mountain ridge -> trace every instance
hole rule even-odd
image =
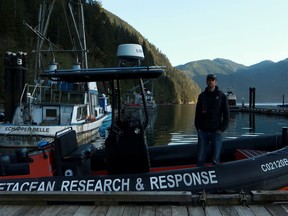
[[[239,104],[243,98],[246,103],[249,101],[249,88],[252,87],[256,88],[256,94],[255,98],[257,103],[282,103],[283,96],[288,95],[287,87],[288,71],[288,59],[286,59],[276,62],[269,60],[265,60],[250,66],[246,66],[227,59],[216,58],[212,60],[206,60],[192,61],[185,64],[176,66],[180,70],[187,72],[191,78],[195,80],[202,90],[206,87],[205,80],[206,75],[213,72],[218,78],[218,84],[220,89],[232,88],[235,89],[238,100]]]

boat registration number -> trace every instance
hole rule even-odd
[[[261,167],[262,171],[267,172],[277,169],[281,168],[282,167],[288,166],[288,159],[286,158],[282,158],[284,159],[281,159],[269,162],[270,163],[261,164]]]

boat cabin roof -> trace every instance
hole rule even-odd
[[[156,78],[160,77],[164,72],[165,67],[159,66],[143,66],[139,67],[125,67],[105,68],[101,68],[79,69],[57,70],[47,70],[40,76],[47,77],[53,80],[61,81],[74,82],[81,82],[102,81],[106,81],[119,79],[136,79],[143,78],[147,79]]]

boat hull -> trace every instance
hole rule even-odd
[[[48,144],[42,148],[35,148],[36,153],[30,155],[28,162],[8,165],[7,171],[17,173],[25,164],[26,174],[5,175],[5,155],[0,157],[1,166],[0,191],[100,191],[104,192],[133,191],[190,191],[195,193],[205,191],[210,193],[233,192],[256,190],[274,190],[287,188],[288,182],[288,162],[287,131],[283,129],[283,135],[269,135],[232,140],[223,142],[222,163],[218,165],[207,164],[203,167],[196,167],[195,164],[197,156],[196,152],[197,145],[186,145],[155,147],[148,148],[148,153],[143,147],[145,142],[137,144],[138,153],[135,148],[129,149],[108,146],[108,150],[102,149],[95,149],[91,144],[77,145],[76,132],[68,129],[64,134],[56,134],[54,144]],[[143,170],[142,162],[138,160],[142,151],[148,158],[148,167]],[[131,142],[137,141],[140,135],[129,135]],[[117,158],[112,161],[107,158],[109,152]],[[126,164],[120,169],[111,169],[110,165],[118,168],[119,164]],[[49,175],[38,172],[45,170]],[[26,172],[28,164],[31,172]],[[116,137],[109,138],[114,142]],[[43,164],[40,170],[38,164]],[[30,154],[21,154],[25,157]],[[120,137],[118,144],[122,143]],[[138,158],[133,158],[136,153]],[[14,166],[18,168],[13,170]],[[69,143],[69,150],[67,144]]]
[[[284,188],[288,183],[288,158],[287,147],[277,151],[269,153],[256,157],[227,163],[215,166],[209,166],[198,168],[190,168],[157,172],[141,173],[121,175],[101,176],[62,177],[33,178],[11,179],[0,180],[0,191],[101,191],[105,192],[130,191],[182,191],[201,192],[204,190],[207,192],[235,192],[255,190],[272,190]]]
[[[70,127],[77,132],[77,140],[79,144],[90,142],[98,134],[100,126],[101,126],[103,121],[105,120],[106,116],[103,117],[94,121],[87,122],[78,124],[66,125],[49,125],[45,126],[35,125],[23,125],[19,126],[11,124],[0,124],[0,147],[35,147],[40,142],[44,140],[49,142],[54,140],[55,135],[57,132]]]

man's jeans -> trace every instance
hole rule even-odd
[[[213,164],[219,164],[222,145],[222,134],[218,132],[208,132],[200,131],[199,129],[198,134],[198,148],[197,146],[198,152],[198,157],[197,166],[203,166],[205,165],[207,153],[209,149],[209,148],[211,144],[212,154]]]

